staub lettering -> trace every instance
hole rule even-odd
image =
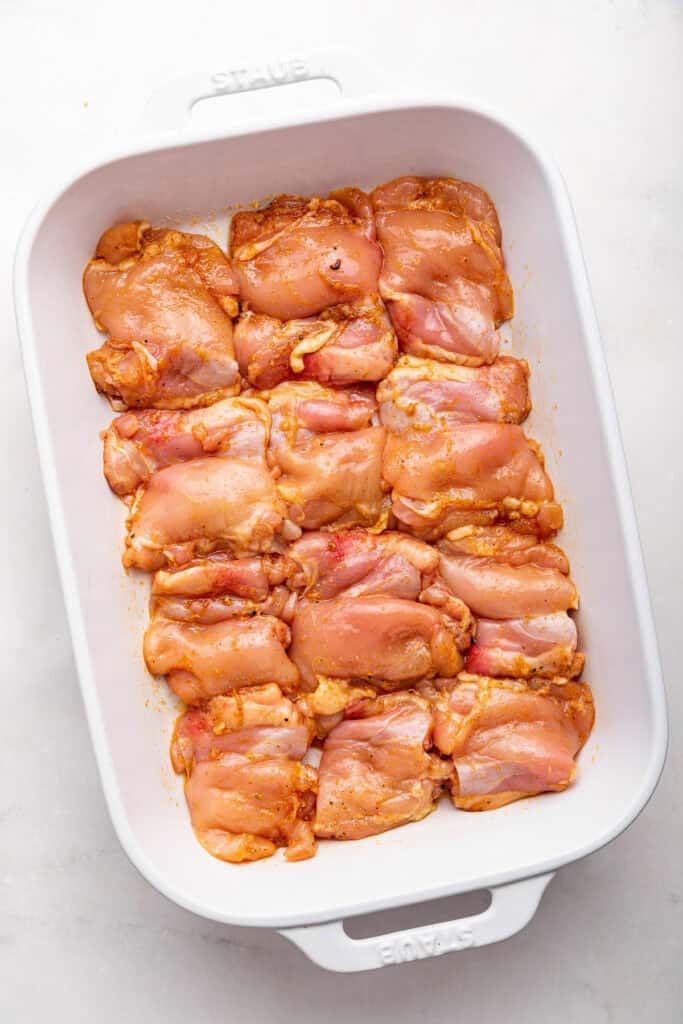
[[[290,61],[272,64],[257,68],[239,69],[227,72],[216,73],[212,77],[212,83],[217,93],[232,93],[271,87],[305,80],[309,77],[309,69],[304,61],[295,59]]]
[[[397,964],[424,959],[467,948],[474,945],[474,934],[468,926],[447,926],[443,928],[433,928],[428,931],[379,940],[375,945],[382,965]]]

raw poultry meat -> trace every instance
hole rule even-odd
[[[166,618],[207,624],[241,616],[259,614],[272,615],[289,622],[293,616],[296,597],[285,584],[294,567],[290,559],[280,555],[271,555],[233,559],[224,552],[216,552],[170,571],[160,570],[154,576],[152,582],[150,610],[153,617],[160,615]]]
[[[172,465],[153,474],[146,488],[137,490],[128,519],[123,564],[148,571],[180,564],[218,549],[226,549],[234,555],[268,551],[278,546],[283,536],[296,537],[301,532],[286,520],[286,509],[276,490],[274,480],[266,465],[253,460],[207,457]]]
[[[281,620],[271,616],[262,615],[248,618],[231,618],[208,624],[193,623],[157,617],[152,620],[144,636],[143,651],[146,664],[151,674],[166,676],[168,684],[185,704],[196,704],[220,694],[273,682],[287,692],[295,692],[299,683],[299,673],[285,651],[291,637],[289,627]]]
[[[359,529],[342,532],[310,532],[289,547],[288,556],[299,569],[289,573],[289,586],[300,593],[292,625],[293,637],[291,656],[301,671],[303,686],[311,694],[303,699],[310,713],[326,718],[339,712],[362,695],[373,695],[374,688],[389,689],[409,685],[422,676],[442,674],[444,665],[463,666],[462,654],[470,643],[472,622],[468,607],[450,592],[438,574],[439,556],[435,549],[406,535],[390,532],[375,535]]]
[[[565,553],[550,542],[563,520],[539,446],[520,427],[531,410],[527,362],[500,354],[499,325],[514,312],[496,208],[483,189],[451,178],[403,177],[377,187],[370,196],[353,187],[317,197],[283,196],[232,216],[228,257],[208,238],[134,221],[105,231],[84,274],[84,293],[106,343],[87,357],[94,382],[116,409],[126,409],[103,434],[105,479],[129,507],[123,565],[151,572],[150,620],[142,647],[148,670],[166,681],[188,708],[177,720],[170,751],[174,770],[186,776],[186,798],[196,836],[211,855],[233,863],[262,859],[283,846],[289,861],[314,856],[317,839],[361,839],[426,816],[446,789],[457,809],[484,810],[572,783],[577,755],[592,729],[594,712],[590,686],[575,681],[584,667],[573,616],[579,600]]]
[[[175,411],[150,409],[129,411],[117,417],[103,435],[103,463],[105,476],[112,490],[121,497],[131,494],[157,470],[173,464],[212,454],[217,454],[246,459],[263,459],[270,429],[270,414],[264,402],[254,397],[225,398],[208,407],[187,411]]]
[[[562,509],[554,500],[553,486],[544,468],[542,455],[537,444],[526,437],[517,424],[493,422],[465,423],[448,431],[411,428],[400,433],[388,431],[383,460],[383,476],[392,489],[392,510],[401,525],[423,539],[433,540],[462,525],[512,523],[517,530],[545,536],[552,536],[562,526]]]
[[[325,198],[280,195],[263,209],[239,212],[233,216],[230,229],[230,255],[240,286],[240,297],[250,310],[284,321],[319,315],[330,306],[357,301],[377,292],[382,253],[375,239],[374,221],[368,197],[356,189],[342,189]]]
[[[254,386],[267,389],[295,375],[316,379],[322,383],[343,384],[379,380],[389,371],[397,352],[396,337],[378,295],[381,252],[374,238],[374,222],[368,197],[356,189],[343,189],[324,199],[280,195],[262,210],[240,212],[231,219],[230,250],[240,283],[243,312],[235,331],[235,346],[241,372]]]
[[[575,777],[575,758],[593,728],[594,712],[592,693],[588,684],[563,681],[529,685],[514,679],[494,679],[463,673],[457,680],[443,680],[428,689],[434,708],[434,742],[439,751],[452,757],[455,773],[452,788],[453,801],[457,807],[469,810],[487,810],[545,791],[558,791],[567,787]]]
[[[367,300],[331,306],[318,316],[284,321],[247,310],[240,317],[235,328],[235,349],[241,373],[256,388],[270,388],[289,378],[315,379],[322,383],[337,385],[379,381],[391,367],[397,355],[396,337],[386,312],[374,295]]]
[[[292,625],[292,643],[289,653],[300,672],[304,688],[314,690],[322,677],[363,684],[368,683],[388,690],[406,686],[424,677],[455,674],[464,666],[460,647],[463,635],[459,623],[433,606],[380,594],[355,597],[339,597],[327,601],[299,603]]]
[[[307,723],[295,705],[285,697],[276,685],[271,684],[212,699],[204,710],[192,709],[181,716],[177,722],[171,747],[171,756],[175,770],[188,776],[185,791],[193,825],[199,841],[215,857],[234,863],[270,857],[279,846],[285,845],[287,860],[300,860],[314,855],[316,846],[312,826],[317,780],[316,770],[300,762],[310,743],[311,734]]]
[[[382,481],[382,454],[385,438],[385,429],[375,423],[377,407],[373,393],[360,387],[342,390],[327,388],[313,382],[286,382],[264,394],[272,416],[272,426],[269,453],[275,469],[278,493],[286,504],[288,518],[302,528],[313,529],[332,525],[345,527],[360,525],[380,529],[388,514],[388,501]]]
[[[501,231],[495,207],[486,193],[476,186],[450,178],[402,177],[377,187],[371,194],[378,238],[384,253],[379,290],[387,306],[402,349],[410,354],[475,366],[493,362],[499,352],[499,340],[496,328],[513,314],[513,297],[501,249]]]
[[[315,833],[319,838],[358,839],[424,818],[433,809],[443,786],[452,773],[452,767],[427,750],[431,742],[432,716],[428,702],[414,693],[399,693],[357,702],[346,710],[344,720],[326,737],[319,769],[319,788],[314,827]]]
[[[578,608],[578,594],[569,574],[569,562],[560,548],[504,527],[484,528],[466,527],[451,533],[439,543],[440,575],[451,591],[467,605],[478,618],[475,641],[467,653],[467,670],[483,675],[525,677],[536,675],[574,677],[583,668],[583,656],[576,653],[577,637],[576,625],[566,612]]]
[[[441,363],[411,356],[402,356],[394,368],[381,383],[377,392],[382,423],[395,435],[417,430],[447,432],[463,423],[482,421],[520,423],[525,419],[531,408],[528,389],[529,368],[525,361],[503,355],[491,365],[472,367]]]
[[[239,374],[234,352],[232,319],[237,313],[238,281],[224,253],[208,237],[171,230],[153,229],[144,220],[116,225],[104,233],[83,275],[84,293],[97,327],[109,336],[103,345],[86,357],[95,386],[117,405],[171,409],[204,405],[240,391]]]
[[[516,529],[545,536],[555,533],[562,523],[562,510],[554,501],[553,486],[544,468],[539,446],[525,436],[519,424],[530,410],[525,362],[503,357],[491,366],[477,368],[442,366],[425,359],[402,359],[377,390],[381,419],[388,432],[383,457],[383,476],[392,489],[392,511],[401,525],[429,541],[465,524],[514,523]]]

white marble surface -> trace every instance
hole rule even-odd
[[[2,504],[5,566],[2,594],[4,712],[0,719],[0,1021],[10,1024],[39,1021],[157,1021],[274,1020],[383,1021],[572,1022],[680,1022],[683,1006],[680,960],[683,934],[681,763],[678,728],[683,709],[675,652],[680,632],[683,347],[677,308],[681,296],[683,11],[677,0],[597,2],[364,2],[236,5],[199,0],[183,5],[121,1],[112,6],[8,0],[0,6],[2,126],[0,267]],[[10,270],[16,235],[26,214],[58,169],[112,136],[124,136],[150,89],[187,69],[223,69],[331,44],[352,46],[387,69],[387,79],[416,88],[464,91],[509,112],[548,142],[560,162],[574,200],[621,418],[669,688],[673,746],[658,793],[634,826],[610,847],[558,873],[529,928],[505,944],[368,975],[338,976],[321,972],[276,934],[226,928],[198,919],[164,900],[136,874],[119,847],[107,817],[84,720],[52,549],[18,352],[10,293]]]

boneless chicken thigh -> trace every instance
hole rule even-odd
[[[525,436],[519,424],[530,410],[525,362],[503,357],[491,366],[478,367],[440,366],[427,359],[403,358],[378,389],[381,419],[388,432],[383,457],[383,476],[392,489],[392,512],[403,526],[424,539],[432,540],[463,524],[492,524],[509,521],[519,530],[550,536],[562,525],[562,510],[554,501],[553,486],[544,468],[539,446]]]
[[[232,317],[237,314],[238,281],[224,253],[207,237],[170,230],[152,229],[146,222],[138,221],[111,227],[99,240],[94,259],[87,264],[83,279],[84,293],[97,327],[109,335],[101,347],[87,356],[90,372],[97,389],[119,405],[173,409],[207,404],[239,392],[239,374],[233,346]]]
[[[333,729],[326,739],[319,768],[319,788],[314,827],[317,837],[349,840],[370,836],[424,817],[432,810],[444,784],[451,774],[451,766],[426,750],[431,743],[432,717],[429,703],[414,693],[399,693],[358,702],[347,709],[343,721]]]
[[[203,558],[197,559],[172,570],[160,570],[153,577],[150,610],[153,617],[157,615],[176,620],[209,624],[231,618],[261,614],[270,615],[290,621],[294,613],[296,597],[285,584],[293,568],[291,561],[282,555],[271,555],[233,559],[224,552],[215,552]]]
[[[134,493],[139,486],[147,482],[154,472],[167,466],[212,454],[262,461],[270,428],[270,415],[266,404],[257,398],[226,398],[207,407],[188,411],[175,411],[150,409],[129,411],[117,417],[103,435],[103,464],[105,477],[113,491],[121,497]]]
[[[139,484],[129,510],[123,565],[150,571],[164,567],[178,565],[218,549],[228,550],[233,556],[269,551],[282,545],[284,536],[297,537],[300,531],[286,520],[286,507],[279,496],[265,455],[271,419],[267,405],[258,398],[228,399],[209,408],[187,412],[131,412],[119,417],[104,435],[104,469],[111,487],[121,495]]]
[[[576,625],[567,612],[578,607],[578,594],[569,574],[569,562],[560,548],[504,527],[466,527],[455,531],[439,542],[440,574],[450,591],[467,604],[477,617],[476,638],[467,655],[467,669],[480,675],[521,677],[540,676],[576,676],[583,668],[583,655],[576,653],[577,637]]]
[[[158,616],[152,620],[145,634],[143,648],[146,665],[152,674],[165,676],[169,685],[186,704],[195,704],[230,691],[274,682],[287,692],[297,690],[300,673],[285,652],[291,636],[289,628],[282,620],[266,615],[246,618],[231,618],[208,624],[183,622]]]
[[[262,210],[240,212],[231,219],[230,250],[240,283],[243,309],[234,337],[241,373],[254,385],[264,389],[297,375],[333,385],[380,380],[392,365],[397,349],[394,331],[378,296],[381,252],[374,238],[374,222],[368,197],[356,189],[342,189],[325,199],[280,195]]]
[[[457,680],[443,681],[431,691],[434,708],[434,742],[439,751],[452,757],[455,773],[451,788],[455,806],[468,810],[487,810],[545,791],[558,791],[567,787],[575,777],[575,757],[590,733],[595,718],[591,689],[586,683],[562,682],[528,685],[518,680],[489,678],[463,673]]]
[[[460,624],[434,607],[414,601],[379,594],[355,597],[340,597],[326,601],[299,603],[292,625],[292,643],[289,653],[300,672],[304,688],[314,690],[320,681],[331,678],[361,683],[367,682],[389,690],[407,686],[420,678],[456,674],[464,664],[460,648],[462,637]]]
[[[310,743],[310,728],[298,709],[273,683],[212,699],[204,709],[191,709],[178,719],[171,747],[171,756],[175,771],[187,773],[186,796],[197,838],[213,856],[234,863],[260,859],[271,856],[279,846],[286,845],[286,859],[298,860],[315,855],[312,820],[317,782],[316,771],[300,762]]]
[[[384,252],[379,291],[386,303],[402,349],[410,354],[474,366],[493,362],[500,348],[496,328],[513,314],[513,297],[501,250],[501,232],[496,210],[487,194],[479,187],[450,178],[403,177],[377,187],[371,195],[378,239]]]
[[[272,417],[269,453],[277,479],[277,491],[286,504],[288,518],[302,528],[315,529],[328,525],[377,527],[388,515],[388,500],[382,480],[382,454],[385,437],[385,429],[375,423],[377,407],[373,392],[358,387],[340,390],[325,387],[313,382],[286,382],[265,394]]]

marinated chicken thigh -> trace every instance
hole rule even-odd
[[[452,788],[453,801],[457,807],[469,810],[488,810],[540,792],[563,790],[573,781],[576,769],[574,759],[591,732],[594,716],[592,692],[587,684],[562,681],[529,685],[517,680],[488,678],[463,673],[457,680],[443,680],[430,689],[434,709],[434,742],[439,751],[452,757],[455,773]]]
[[[371,194],[378,238],[384,253],[380,282],[380,296],[385,300],[402,349],[409,354],[474,366],[493,362],[500,348],[496,328],[513,314],[513,297],[501,249],[501,230],[496,211],[488,195],[476,186],[450,178],[402,177],[377,187]]]
[[[238,280],[223,252],[207,237],[170,230],[151,228],[145,221],[116,225],[105,232],[98,243],[95,258],[88,263],[83,276],[84,293],[97,327],[109,336],[101,347],[87,356],[90,373],[97,388],[119,406],[173,409],[205,405],[240,391],[239,376],[233,345],[232,317],[237,315]]]
[[[574,677],[583,668],[583,656],[576,653],[577,633],[575,623],[566,612],[578,608],[578,593],[569,575],[569,563],[563,552],[555,546],[503,527],[486,528],[466,527],[451,533],[439,543],[440,575],[450,590],[468,606],[478,618],[475,641],[467,653],[467,669],[482,675],[524,677],[537,675]]]
[[[432,811],[444,784],[451,776],[452,766],[427,751],[431,743],[432,717],[429,703],[413,692],[382,696],[358,702],[346,710],[343,721],[332,730],[325,740],[319,771],[319,788],[314,827],[317,837],[336,839],[360,839],[422,818]]]
[[[166,676],[167,682],[185,704],[196,704],[215,696],[246,687],[275,683],[286,692],[294,692],[299,686],[299,672],[286,653],[290,638],[290,629],[282,620],[266,615],[247,618],[231,618],[207,624],[186,622],[158,617],[154,618],[145,633],[143,651],[147,667],[152,674]]]
[[[384,428],[374,424],[377,408],[373,393],[360,388],[336,390],[311,382],[288,382],[264,394],[273,418],[269,452],[277,478],[277,491],[286,504],[288,518],[302,528],[313,529],[331,525],[344,527],[358,525],[376,528],[384,522],[388,513],[388,501],[382,481],[382,454],[385,438]]]
[[[396,336],[378,295],[381,252],[374,238],[374,222],[368,197],[357,189],[343,189],[324,199],[280,195],[262,210],[237,213],[231,223],[230,248],[241,287],[243,310],[234,336],[241,373],[256,387],[267,388],[297,376],[337,385],[379,380],[388,372],[397,354]]]
[[[171,747],[171,756],[175,770],[188,776],[185,791],[193,825],[200,843],[215,857],[234,863],[270,857],[279,846],[285,845],[287,860],[300,860],[314,855],[316,846],[312,826],[317,780],[315,769],[301,763],[310,743],[310,728],[298,709],[273,683],[212,699],[204,710],[192,709],[178,719]]]
[[[103,436],[104,446],[103,458],[104,474],[112,490],[121,497],[134,493],[139,486],[147,482],[154,472],[167,466],[212,454],[263,461],[270,428],[270,415],[266,404],[257,398],[227,398],[207,407],[188,411],[173,411],[149,409],[127,412],[115,419]]]
[[[272,615],[289,622],[293,616],[296,597],[285,584],[293,568],[293,563],[284,556],[275,555],[234,559],[224,552],[215,552],[169,571],[159,570],[153,577],[150,611],[153,617],[157,615],[176,620],[209,624],[230,618],[259,614]]]

